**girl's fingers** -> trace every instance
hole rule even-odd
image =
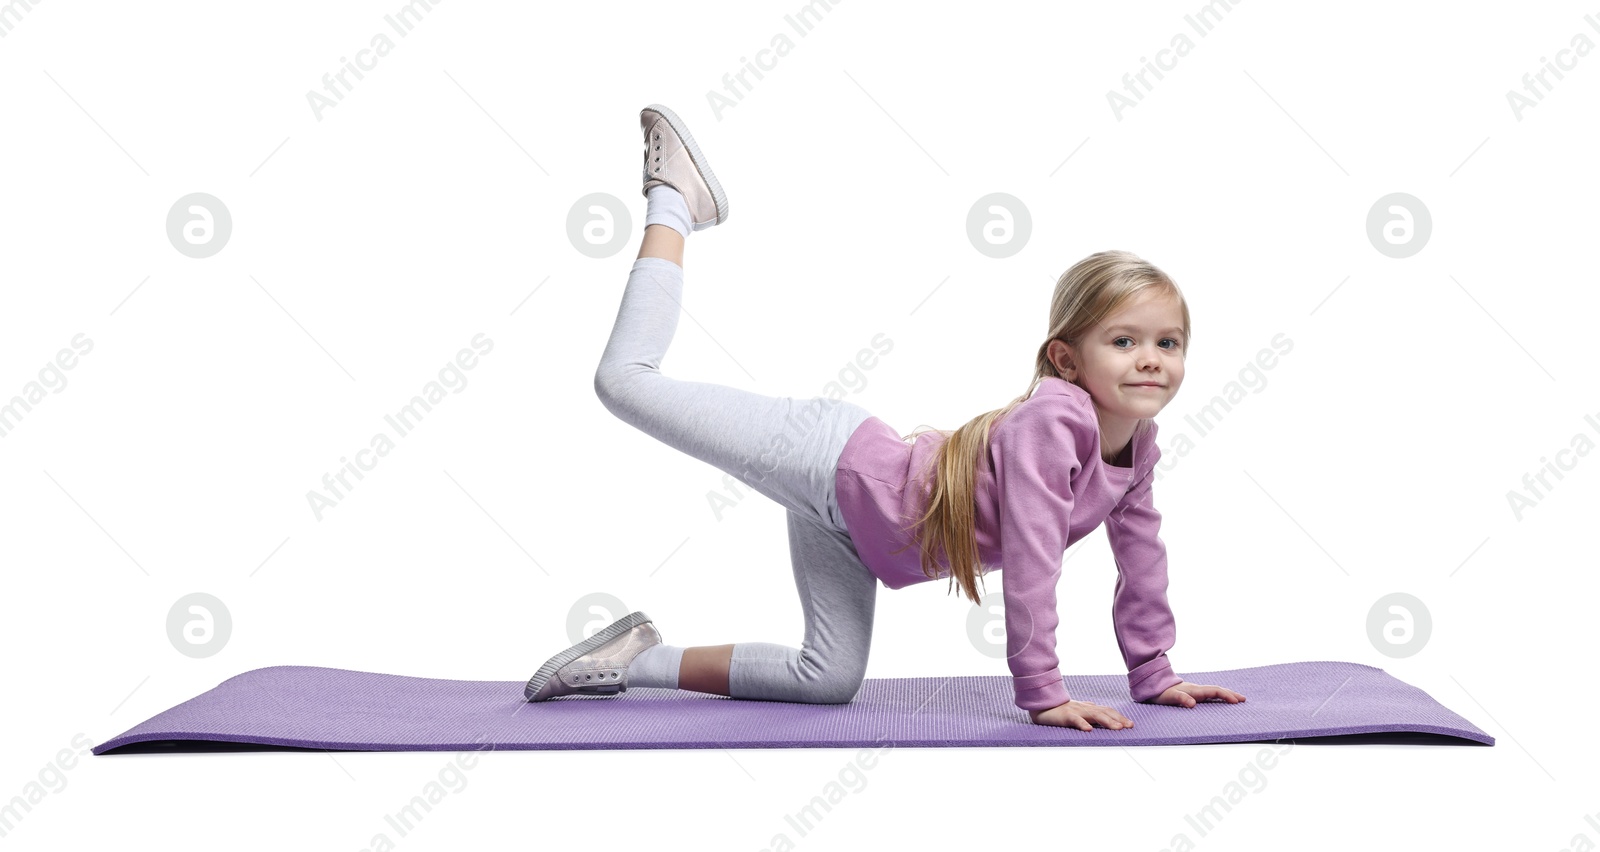
[[[1195,691],[1199,694],[1195,697],[1206,698],[1220,698],[1233,702],[1245,701],[1245,696],[1233,690],[1217,686],[1201,686]]]

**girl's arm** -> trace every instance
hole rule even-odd
[[[1161,516],[1153,505],[1152,484],[1159,450],[1151,439],[1152,462],[1139,482],[1127,493],[1105,522],[1108,540],[1120,572],[1113,600],[1113,621],[1119,647],[1127,667],[1130,693],[1136,701],[1151,702],[1171,687],[1183,682],[1173,671],[1165,652],[1176,643],[1175,621],[1167,599],[1168,575],[1166,549],[1159,535]]]
[[[1001,559],[1008,666],[1012,672],[1016,706],[1031,712],[1061,706],[1070,700],[1059,666],[1055,638],[1059,621],[1056,593],[1074,501],[1070,482],[1079,469],[1077,422],[1064,413],[1020,407],[997,426],[991,435],[990,450],[993,457],[999,510]]]

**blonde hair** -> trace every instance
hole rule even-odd
[[[922,428],[902,437],[908,441],[927,431],[950,435],[918,477],[928,496],[926,510],[912,525],[901,530],[911,534],[911,543],[894,552],[901,552],[913,544],[920,545],[922,573],[934,580],[943,554],[949,567],[951,584],[959,583],[966,597],[979,604],[978,581],[986,570],[980,562],[975,531],[975,493],[977,479],[987,454],[990,433],[994,425],[1031,396],[1042,379],[1048,376],[1063,378],[1048,357],[1049,343],[1057,339],[1073,345],[1111,314],[1146,292],[1176,296],[1180,307],[1185,351],[1189,346],[1190,320],[1188,308],[1180,289],[1162,270],[1128,251],[1108,250],[1086,256],[1060,276],[1052,294],[1048,332],[1036,355],[1035,374],[1027,390],[1001,408],[979,415],[952,432]],[[930,484],[926,475],[931,467],[934,474]]]

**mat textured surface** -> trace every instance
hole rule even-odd
[[[683,748],[1122,746],[1274,741],[1383,742],[1493,745],[1495,739],[1423,692],[1378,668],[1346,662],[1316,660],[1224,671],[1180,673],[1190,682],[1224,685],[1248,697],[1243,703],[1205,702],[1194,708],[1136,703],[1128,694],[1125,674],[1064,677],[1072,698],[1113,707],[1134,722],[1133,728],[1082,730],[1033,724],[1012,702],[1011,678],[1006,675],[869,679],[849,705],[815,705],[746,700],[669,689],[635,688],[616,696],[569,696],[531,704],[523,699],[524,681],[470,681],[412,677],[319,667],[277,666],[245,672],[94,747],[93,754],[308,748],[321,750],[414,751]]]

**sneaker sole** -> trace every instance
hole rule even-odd
[[[715,221],[704,226],[709,227],[713,224],[721,224],[728,218],[729,208],[725,194],[717,178],[684,122],[669,108],[660,104],[651,104],[646,108],[657,112],[664,117],[683,143],[699,173],[706,182],[711,191],[717,214]],[[704,228],[694,228],[699,231]]]
[[[600,630],[587,639],[568,649],[559,653],[544,664],[525,686],[525,699],[531,701],[557,671],[574,660],[600,647],[637,626],[652,620],[642,611],[635,611]]]

